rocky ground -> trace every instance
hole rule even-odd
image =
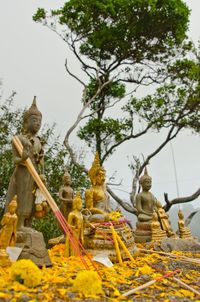
[[[76,257],[64,258],[64,245],[60,244],[48,251],[54,266],[50,268],[41,268],[42,278],[39,286],[30,288],[16,281],[13,281],[10,274],[11,268],[0,268],[0,302],[6,302],[10,301],[23,302],[29,301],[33,302],[42,301],[55,301],[59,302],[66,301],[84,301],[91,302],[100,301],[104,302],[117,301],[134,301],[138,302],[149,301],[159,301],[168,302],[179,301],[183,302],[196,301],[200,301],[200,296],[192,291],[192,288],[200,291],[200,252],[172,252],[172,254],[166,255],[153,252],[153,246],[138,246],[139,249],[150,249],[150,251],[139,251],[135,256],[134,261],[125,261],[122,265],[116,264],[112,268],[107,268],[101,264],[96,264],[96,268],[101,276],[102,288],[102,293],[97,295],[94,292],[89,294],[87,292],[94,284],[96,280],[90,278],[86,271],[84,284],[80,284],[78,292],[74,292],[73,285],[78,272],[85,270],[84,266],[80,259]],[[122,295],[131,289],[135,288],[148,282],[159,278],[169,273],[179,270],[177,273],[154,283],[154,284],[135,293],[126,297]],[[190,289],[186,288],[173,279],[174,276],[191,287]],[[173,259],[170,255],[173,255]]]

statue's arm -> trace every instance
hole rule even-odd
[[[5,215],[4,213],[3,219],[2,217],[1,223],[2,227],[8,223],[9,222],[9,218],[6,213]]]
[[[22,156],[20,156],[14,144],[12,143],[13,160],[15,165],[20,165],[18,164],[25,165],[25,161],[29,156],[29,151],[27,146],[21,138],[20,134],[18,137],[20,140],[23,146],[23,151]]]
[[[147,212],[143,210],[142,205],[141,195],[138,194],[136,197],[136,207],[138,211],[138,213],[147,214],[149,214]]]
[[[64,201],[65,199],[63,197],[63,188],[62,186],[59,190],[59,200]]]
[[[81,241],[83,245],[84,243],[84,226],[82,222],[81,231]]]
[[[138,213],[146,214],[147,215],[151,215],[151,213],[147,211],[144,210],[142,206],[142,198],[140,194],[139,193],[136,197],[136,207],[138,211]]]
[[[66,192],[62,186],[59,191],[59,199],[62,201],[66,202],[66,203],[71,200],[73,199],[73,195],[72,193],[72,198],[69,198],[67,195],[66,193],[66,196],[65,198],[63,195],[64,192],[67,193],[67,191]]]
[[[141,214],[147,214],[148,216],[148,212],[144,210],[143,211],[142,203],[142,199],[141,195],[138,194],[136,197],[136,207],[138,211],[139,214],[143,213]]]
[[[17,226],[18,218],[16,214],[16,218],[14,224],[14,228],[16,234]]]
[[[69,213],[68,218],[68,222],[72,228],[75,228],[74,221],[74,215],[71,211],[71,213]]]

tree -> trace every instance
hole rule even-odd
[[[40,22],[55,32],[64,40],[79,62],[86,76],[86,83],[69,69],[67,59],[65,63],[66,71],[83,85],[82,107],[75,122],[67,132],[64,143],[74,163],[79,166],[69,141],[70,135],[83,119],[87,119],[86,123],[78,131],[78,136],[94,151],[98,151],[102,163],[123,143],[131,139],[138,139],[150,131],[160,132],[163,128],[167,129],[166,137],[141,163],[137,157],[132,167],[135,172],[131,195],[131,204],[125,204],[108,186],[108,191],[115,200],[128,211],[136,214],[134,202],[138,178],[144,168],[154,156],[164,148],[183,128],[190,127],[194,129],[199,129],[199,111],[200,107],[199,98],[199,54],[192,43],[187,40],[186,33],[189,21],[189,10],[182,0],[96,0],[92,1],[88,0],[72,0],[65,3],[63,7],[57,10],[53,10],[49,13],[40,7],[33,17],[33,21]],[[142,98],[138,98],[136,93],[141,87],[154,86],[154,94],[146,95]],[[114,119],[112,115],[112,109],[117,106],[119,112]]]

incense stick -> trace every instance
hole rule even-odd
[[[157,282],[167,278],[171,276],[180,272],[179,268],[178,270],[173,271],[164,275],[163,276],[156,279],[150,281],[133,289],[121,295],[124,296],[128,296],[136,292],[148,287]]]

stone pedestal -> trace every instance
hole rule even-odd
[[[157,241],[161,241],[163,239],[167,238],[166,232],[160,228],[160,230],[154,231],[152,229],[152,240],[153,242]]]
[[[52,266],[52,264],[44,241],[43,234],[31,228],[27,228],[25,227],[21,230],[17,231],[17,239],[16,246],[22,248],[22,251],[18,259],[29,259],[33,261],[37,266],[41,267],[45,265],[46,266]]]
[[[94,256],[102,253],[107,255],[111,261],[115,263],[119,261],[118,260],[116,253],[115,246],[113,241],[112,232],[108,223],[104,225],[103,224],[87,232],[87,228],[85,231],[84,238],[84,246],[88,252],[92,254]],[[134,255],[137,251],[132,231],[126,223],[118,221],[120,222],[115,222],[114,226],[115,230],[120,237],[131,254]],[[123,260],[127,260],[129,259],[127,255],[121,247],[120,245],[119,245],[121,256]]]
[[[180,238],[183,239],[188,239],[193,240],[194,239],[189,229],[187,228],[185,228],[179,231],[180,233]]]
[[[167,252],[178,251],[199,252],[200,250],[200,244],[197,240],[191,239],[172,238],[167,238],[162,240],[156,245],[154,245],[154,249],[157,250]]]
[[[139,222],[137,222],[136,225],[135,238],[135,242],[137,243],[141,243],[150,242],[152,237],[151,227],[151,223]]]

